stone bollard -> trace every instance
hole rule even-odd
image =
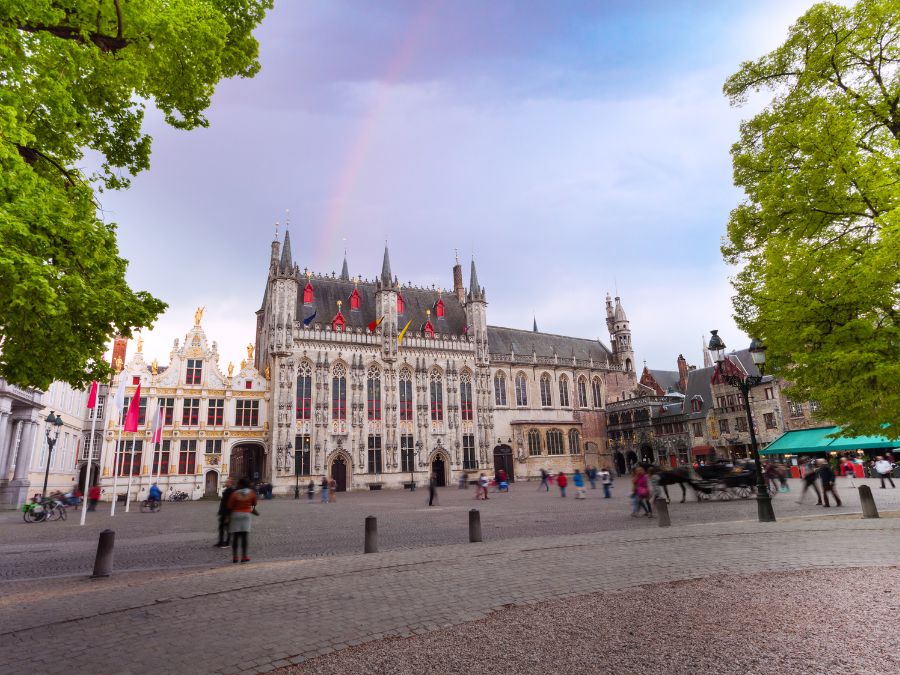
[[[469,512],[469,539],[470,543],[481,542],[482,540],[482,535],[480,519],[480,513],[478,509],[471,509]]]
[[[879,518],[878,511],[872,494],[871,489],[868,485],[860,485],[858,490],[863,513],[863,518]]]
[[[94,569],[91,578],[97,578],[110,576],[112,569],[115,532],[111,530],[107,529],[100,533],[95,561]]]
[[[668,504],[664,498],[656,498],[654,501],[654,505],[658,519],[659,527],[669,527],[671,524],[668,509]]]
[[[369,516],[365,518],[365,534],[364,553],[378,553],[377,517]]]

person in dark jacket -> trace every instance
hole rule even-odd
[[[822,505],[822,497],[816,484],[818,476],[818,472],[815,463],[811,460],[806,464],[803,479],[804,483],[800,498],[797,503],[802,504],[806,492],[811,488],[813,489],[817,497],[817,501],[816,505]]]
[[[432,506],[436,503],[437,499],[437,493],[436,489],[437,485],[437,477],[436,473],[432,472],[429,478],[429,499],[428,506]]]
[[[228,502],[229,498],[234,491],[233,480],[227,480],[222,494],[218,511],[218,541],[216,546],[220,548],[228,548],[230,545],[229,520],[230,516],[230,511],[228,507]]]
[[[842,503],[835,489],[835,474],[829,463],[824,459],[817,460],[818,472],[822,485],[822,492],[824,503],[823,507],[830,507],[829,500],[829,491],[834,497],[836,506],[841,507]]]

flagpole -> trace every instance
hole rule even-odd
[[[114,451],[114,465],[113,470],[114,476],[113,493],[113,497],[110,516],[114,518],[116,509],[117,495],[117,487],[118,471],[119,455],[121,446],[122,430],[123,425],[119,427],[118,438]]]
[[[136,443],[136,439],[132,436],[132,443],[131,456],[129,466],[129,477],[127,486],[125,511],[126,513],[130,511],[130,489],[132,486],[134,464],[133,463]],[[142,460],[143,458],[143,451],[142,453]]]
[[[80,522],[81,527],[85,525],[86,518],[88,487],[89,478],[91,471],[95,429],[97,414],[96,403],[95,407],[91,409],[93,414],[88,450],[88,458],[85,467],[85,477],[83,483]]]

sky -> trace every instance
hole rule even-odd
[[[218,342],[222,363],[239,362],[254,334],[276,222],[289,223],[294,259],[302,269],[339,273],[346,248],[350,274],[372,278],[380,272],[384,243],[388,242],[393,270],[402,283],[452,288],[452,268],[457,251],[468,283],[468,264],[473,255],[488,297],[488,324],[530,329],[534,317],[541,331],[609,341],[604,312],[605,293],[619,294],[631,324],[636,359],[654,368],[675,369],[678,353],[702,366],[701,337],[716,328],[730,348],[748,343],[732,322],[730,274],[718,251],[730,212],[743,196],[732,184],[729,150],[741,119],[752,116],[754,107],[731,108],[721,86],[743,61],[760,57],[783,42],[788,28],[812,3],[798,0],[619,1],[465,0],[280,0],[257,31],[262,69],[255,78],[222,81],[208,110],[209,128],[184,132],[167,127],[159,114],[148,112],[145,128],[154,137],[150,169],[134,178],[131,189],[100,195],[105,219],[118,223],[121,255],[129,260],[128,282],[170,303],[152,331],[144,331],[144,353],[165,365],[173,341],[191,329],[195,307],[206,306],[203,324],[209,339]]]

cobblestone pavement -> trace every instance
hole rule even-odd
[[[6,582],[0,600],[0,646],[5,656],[0,672],[199,673],[264,672],[347,647],[390,636],[409,636],[487,617],[501,609],[600,592],[720,574],[743,575],[768,571],[896,566],[900,561],[900,519],[869,520],[819,517],[762,524],[751,521],[633,529],[583,534],[522,538],[389,551],[372,555],[359,554],[217,566],[213,568],[118,573],[105,581],[74,577]]]
[[[439,489],[440,507],[427,508],[427,490],[342,493],[334,505],[280,498],[260,503],[261,517],[254,520],[251,541],[253,557],[258,560],[294,559],[361,552],[363,543],[363,521],[368,514],[378,516],[381,551],[441,545],[467,541],[467,510],[476,506],[481,510],[484,541],[620,530],[642,530],[656,526],[650,520],[629,518],[628,484],[618,480],[611,500],[602,499],[601,490],[587,490],[587,500],[561,499],[555,489],[548,493],[537,490],[537,483],[516,483],[509,494],[492,494],[488,502],[473,501],[474,490]],[[214,548],[217,504],[213,500],[190,503],[165,503],[160,514],[141,514],[137,504],[127,515],[120,507],[115,518],[108,517],[109,504],[88,515],[88,525],[78,526],[78,512],[71,512],[66,522],[26,524],[18,511],[0,512],[0,579],[19,579],[81,574],[91,571],[100,529],[110,528],[116,531],[115,563],[117,571],[218,565],[230,559],[230,552]],[[686,504],[679,504],[680,489],[673,487],[670,511],[674,525],[756,520],[755,500],[697,503],[690,493]],[[823,511],[808,494],[804,505],[796,505],[799,481],[792,481],[792,492],[775,496],[775,510],[779,519],[817,515],[828,512],[860,512],[857,491],[845,486],[839,488],[846,506]],[[880,510],[900,509],[900,490],[878,490],[876,481],[870,482]]]

